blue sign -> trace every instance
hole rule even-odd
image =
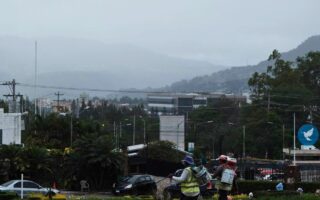
[[[300,128],[298,132],[298,139],[302,145],[313,145],[318,141],[319,137],[318,129],[314,126],[310,124],[306,124],[301,127]]]

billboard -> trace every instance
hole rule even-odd
[[[178,149],[183,150],[185,150],[185,120],[184,116],[160,116],[160,140],[162,141],[166,140],[172,142],[177,145]]]

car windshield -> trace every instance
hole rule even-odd
[[[120,181],[120,182],[129,183],[134,183],[138,176],[133,176],[135,175],[131,176],[126,176],[121,178]]]
[[[13,180],[6,182],[1,185],[1,186],[6,187],[13,183],[15,181]]]

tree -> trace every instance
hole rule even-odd
[[[268,67],[267,72],[261,73],[254,73],[248,82],[250,89],[252,93],[251,97],[253,101],[252,106],[243,110],[242,123],[247,125],[248,134],[247,135],[248,149],[253,155],[263,157],[264,151],[268,152],[269,156],[273,158],[280,158],[282,145],[278,142],[282,140],[280,131],[283,124],[286,128],[292,124],[292,115],[295,111],[298,120],[297,125],[304,123],[309,114],[310,108],[318,108],[318,99],[320,80],[320,73],[319,69],[320,63],[320,52],[310,52],[304,57],[298,58],[296,63],[283,60],[280,53],[276,50],[272,52],[269,58],[272,65]],[[292,134],[288,135],[286,133],[285,138],[291,140]]]
[[[8,111],[8,105],[4,100],[0,100],[0,108],[3,108],[5,113],[9,112]]]
[[[77,182],[83,179],[87,179],[92,188],[99,189],[110,187],[112,183],[116,181],[117,175],[122,174],[123,172],[124,155],[122,153],[112,152],[112,139],[105,135],[100,136],[95,133],[90,133],[92,134],[87,134],[78,139],[74,143],[74,148],[72,152],[66,157],[66,162],[65,166],[67,167],[66,176],[70,180],[72,180],[72,177],[76,177]]]
[[[147,153],[147,157],[152,159],[161,160],[172,162],[176,162],[176,163],[181,161],[184,155],[184,154],[176,150],[176,146],[172,142],[166,141],[158,141],[150,143],[149,142],[148,148],[145,148],[140,154],[144,156],[145,158]]]

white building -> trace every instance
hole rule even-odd
[[[172,142],[178,146],[176,147],[180,150],[185,150],[185,119],[183,115],[181,116],[160,116],[160,140],[162,141],[166,140]]]
[[[4,113],[4,111],[1,107],[0,110],[0,144],[21,144],[21,113]]]

